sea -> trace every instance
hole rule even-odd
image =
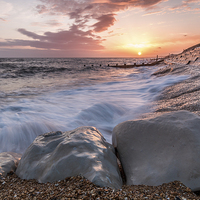
[[[149,58],[0,58],[0,152],[12,152],[23,153],[38,135],[53,131],[69,131],[81,126],[93,126],[99,129],[102,134],[110,144],[112,140],[112,131],[115,126],[120,123],[127,120],[138,119],[143,113],[153,112],[151,105],[156,99],[165,87],[176,83],[186,79],[186,76],[175,76],[169,75],[161,77],[151,76],[157,70],[159,66],[144,66],[132,68],[122,68],[110,67],[117,65],[141,64],[149,61]],[[164,64],[159,67],[166,67]]]

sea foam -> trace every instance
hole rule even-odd
[[[16,90],[6,90],[2,91],[0,107],[0,152],[11,151],[21,153],[32,143],[36,136],[53,131],[68,131],[81,126],[93,126],[99,129],[108,142],[111,143],[111,134],[114,127],[121,122],[137,118],[144,113],[151,112],[151,103],[163,89],[165,87],[183,80],[188,76],[174,76],[156,77],[151,75],[158,67],[141,67],[137,69],[124,69],[106,68],[104,65],[102,68],[88,69],[86,71],[76,72],[69,74],[63,74],[63,72],[52,73],[45,76],[43,81],[44,85],[40,84],[41,77],[34,76],[36,85],[35,87],[26,87],[24,83],[24,78],[19,79],[24,85]]]

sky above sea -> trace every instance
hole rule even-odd
[[[116,0],[0,0],[0,57],[140,57],[149,57],[164,56],[170,53],[180,53],[184,49],[196,44],[200,42],[200,0]]]

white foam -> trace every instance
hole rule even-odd
[[[152,67],[145,67],[140,69],[141,73],[135,72],[134,70],[125,72],[113,81],[106,80],[106,81],[97,83],[93,82],[84,86],[72,88],[73,89],[62,88],[58,91],[54,92],[45,93],[39,96],[31,97],[26,97],[26,96],[16,100],[16,99],[0,107],[0,152],[7,151],[11,151],[21,153],[30,145],[37,135],[52,131],[67,131],[82,126],[94,126],[98,128],[105,137],[107,141],[111,143],[111,133],[114,126],[123,121],[136,118],[143,113],[148,112],[150,108],[149,105],[164,87],[170,85],[187,78],[186,76],[167,76],[158,78],[150,75],[156,69]]]

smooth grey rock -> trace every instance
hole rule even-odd
[[[16,153],[12,152],[2,152],[4,153],[0,153],[0,178],[4,177],[11,171],[15,172],[14,171],[16,170],[18,163],[21,158],[21,154]]]
[[[154,186],[170,182],[176,180],[180,181],[195,191],[200,189],[200,117],[188,111],[179,111],[165,114],[158,117],[145,120],[136,120],[123,122],[115,127],[113,131],[113,144],[117,148],[127,180],[127,185],[137,185],[142,184]]]
[[[64,132],[53,132],[38,136],[25,152],[22,157],[18,166],[16,173],[21,179],[37,179],[40,183],[51,182],[64,179],[71,176],[82,175],[95,184],[102,187],[110,187],[118,190],[122,185],[122,181],[117,163],[117,159],[115,155],[113,146],[107,143],[99,131],[93,127],[81,127],[72,131]]]

